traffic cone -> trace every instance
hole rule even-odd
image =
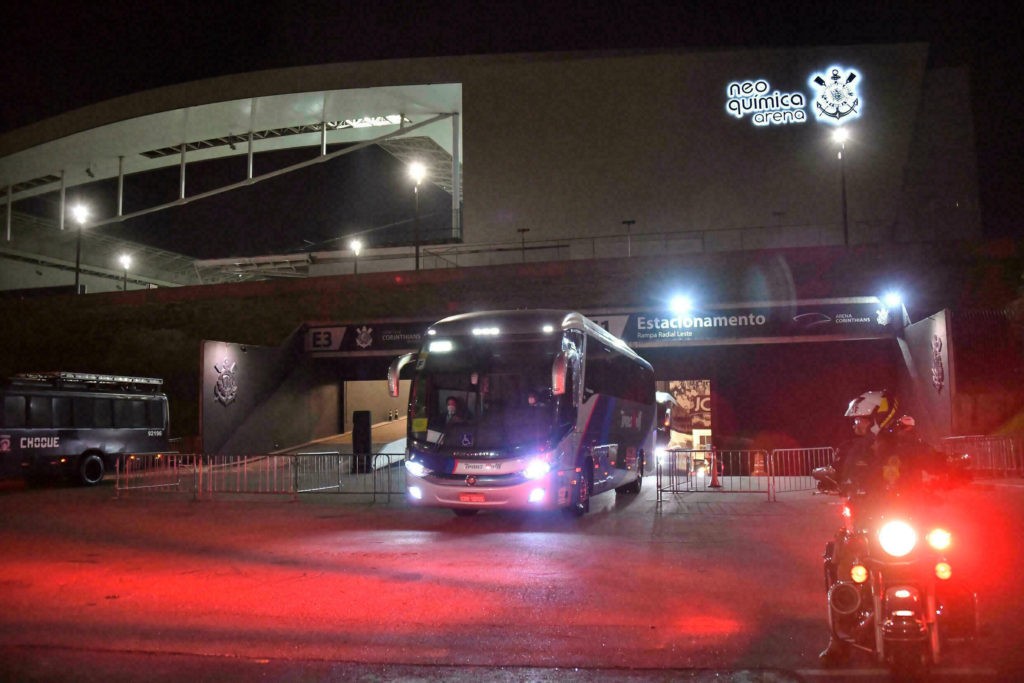
[[[716,456],[716,451],[712,449],[710,458],[711,472],[711,481],[709,485],[710,488],[722,488],[718,478],[718,462]]]

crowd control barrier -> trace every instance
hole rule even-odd
[[[389,502],[392,494],[404,495],[405,477],[401,466],[404,455],[391,453],[359,454],[332,451],[328,452],[243,455],[174,454],[156,455],[122,455],[116,464],[115,492],[119,496],[143,492],[187,493],[197,499],[210,499],[217,496],[235,494],[271,494],[296,496],[300,494],[326,493],[363,495],[374,501],[381,495]]]
[[[811,475],[812,469],[830,464],[835,456],[832,447],[812,447],[807,448],[766,450],[762,449],[739,450],[699,449],[682,449],[663,451],[656,462],[657,502],[662,503],[666,494],[707,491],[719,491],[737,493],[751,493],[763,495],[770,501],[775,500],[778,492],[813,491],[816,487],[816,482]]]
[[[941,447],[943,452],[951,456],[969,455],[968,469],[976,475],[997,477],[1024,476],[1024,462],[1022,462],[1022,441],[1020,436],[998,435],[1000,436],[973,435],[949,437],[942,440]]]

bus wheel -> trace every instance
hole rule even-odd
[[[572,516],[578,517],[583,515],[589,511],[589,504],[591,488],[591,476],[592,467],[587,461],[584,465],[582,470],[579,475],[578,483],[573,490],[573,497],[571,505],[564,510]]]
[[[615,489],[617,494],[630,494],[634,495],[640,493],[642,487],[644,472],[644,458],[642,450],[638,459],[638,467],[636,480],[628,484],[622,486]]]
[[[105,466],[101,457],[94,453],[88,453],[80,458],[77,469],[79,482],[85,486],[95,486],[101,482],[105,473]]]

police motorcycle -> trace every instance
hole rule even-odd
[[[933,523],[937,498],[932,492],[888,493],[880,500],[874,500],[862,491],[849,492],[842,508],[843,523],[834,540],[825,544],[824,567],[832,641],[845,650],[869,653],[881,664],[887,665],[897,677],[915,678],[927,673],[932,665],[939,663],[949,643],[973,637],[977,631],[977,598],[953,566],[949,553],[957,540],[947,527]]]

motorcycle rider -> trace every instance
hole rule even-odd
[[[826,467],[815,468],[812,472],[812,477],[819,482],[817,488],[823,492],[839,492],[843,481],[844,464],[862,458],[866,450],[870,448],[874,438],[879,428],[868,416],[852,414],[853,406],[853,401],[844,416],[851,418],[851,426],[854,436],[837,447],[835,456],[832,463]]]
[[[858,496],[860,506],[869,508],[881,503],[895,491],[917,490],[923,482],[925,472],[935,473],[941,465],[938,454],[916,436],[914,419],[908,415],[899,416],[899,400],[887,390],[872,390],[864,393],[851,401],[845,415],[854,419],[854,432],[863,436],[847,448],[838,467],[840,493],[846,496]],[[843,662],[849,657],[849,646],[836,638],[830,628],[830,640],[827,648],[818,655],[826,666]],[[852,562],[851,552],[845,547],[841,533],[836,539],[829,575],[835,577]]]

